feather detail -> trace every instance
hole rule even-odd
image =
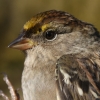
[[[57,80],[56,81],[57,88],[57,92],[59,95],[59,99],[56,100],[99,100],[100,98],[100,66],[97,65],[94,59],[91,58],[93,57],[88,58],[84,57],[78,58],[78,57],[74,55],[73,55],[70,54],[62,56],[59,60],[58,58],[56,69]],[[99,60],[100,62],[100,59],[98,59]]]

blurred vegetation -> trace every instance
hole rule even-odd
[[[48,10],[54,9],[58,10],[62,10],[68,12],[78,18],[84,21],[94,24],[98,29],[99,31],[100,25],[100,20],[99,22],[100,14],[100,0],[93,0],[95,1],[89,0],[0,0],[0,73],[5,73],[6,73],[16,89],[19,88],[21,88],[21,76],[23,68],[24,56],[24,54],[20,51],[7,48],[7,47],[11,41],[15,39],[20,32],[21,28],[22,28],[24,23],[28,20],[34,15],[40,12],[42,12]],[[8,90],[6,85],[2,79],[3,79],[3,75],[1,74],[0,75],[0,89],[1,89],[6,93],[8,93]],[[0,100],[2,100],[1,97]],[[21,94],[21,91],[20,92]]]

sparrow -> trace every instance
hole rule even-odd
[[[24,69],[22,75],[22,86],[23,96],[24,100],[100,100],[100,32],[91,24],[82,21],[76,18],[72,15],[66,12],[62,11],[51,10],[49,11],[44,11],[46,12],[39,13],[31,18],[30,20],[26,22],[20,34],[8,47],[20,50],[24,52],[26,56],[25,59],[24,65]]]

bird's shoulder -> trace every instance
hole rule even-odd
[[[95,53],[94,55],[91,55],[87,57],[74,55],[70,54],[64,55],[58,59],[56,67],[56,78],[57,94],[57,100],[81,100],[79,99],[84,100],[99,100],[100,98],[100,64],[99,66],[100,62],[100,57],[99,53]],[[99,63],[96,62],[98,61]]]

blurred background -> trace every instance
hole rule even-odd
[[[23,52],[16,50],[8,48],[7,47],[11,41],[15,39],[17,37],[25,22],[30,19],[33,15],[37,14],[37,13],[52,9],[65,11],[84,21],[94,24],[96,28],[100,31],[100,10],[100,0],[93,0],[95,1],[89,0],[0,0],[0,89],[4,91],[5,93],[5,94],[9,95],[9,92],[7,87],[4,81],[3,82],[3,77],[2,73],[6,73],[15,88],[15,89],[21,88],[21,78],[23,67],[24,57],[25,59]],[[19,92],[22,96],[22,92],[21,89],[20,89]],[[4,100],[1,98],[0,96],[0,100]],[[22,98],[21,96],[21,100],[23,100]]]

